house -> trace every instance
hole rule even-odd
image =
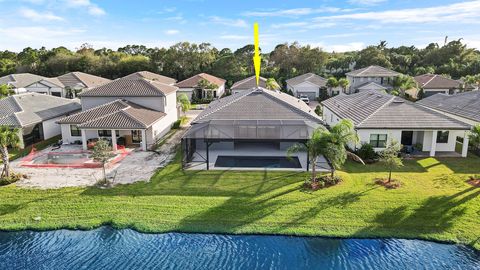
[[[470,125],[414,103],[395,96],[372,90],[349,95],[339,95],[323,101],[323,118],[328,125],[334,125],[342,119],[351,119],[354,123],[356,131],[360,139],[361,144],[350,146],[356,150],[362,143],[370,143],[376,151],[381,151],[386,147],[388,140],[394,139],[407,147],[414,147],[422,152],[427,152],[429,156],[435,156],[440,152],[455,156],[457,137],[463,138],[468,144],[468,131],[472,129]],[[463,147],[461,155],[466,158],[467,152],[467,147]]]
[[[154,81],[168,85],[172,85],[173,86],[176,82],[176,80],[172,78],[158,74],[152,72],[146,71],[140,71],[128,75],[121,78],[130,80],[135,79],[146,79],[152,81]]]
[[[231,93],[234,94],[246,91],[250,91],[253,88],[257,87],[256,81],[256,77],[255,76],[251,76],[240,81],[234,83],[231,88]],[[260,77],[259,80],[259,84],[258,86],[262,88],[266,88],[266,83],[267,79]]]
[[[327,91],[326,84],[327,80],[324,78],[313,73],[308,73],[286,80],[287,88],[288,90],[292,91],[293,95],[297,97],[302,96],[307,96],[311,100],[315,100],[320,97],[321,91]],[[328,93],[329,95],[332,93]]]
[[[452,94],[457,92],[462,88],[462,83],[456,80],[451,79],[440,75],[434,74],[425,74],[414,77],[414,78],[418,85],[418,88],[423,89],[424,97],[428,97],[434,95],[438,93],[448,94]]]
[[[10,85],[15,92],[16,93],[23,93],[27,91],[25,87],[45,78],[45,77],[29,73],[20,73],[16,74],[12,74],[1,77],[0,78],[0,85]]]
[[[471,125],[480,125],[480,91],[472,91],[452,95],[444,94],[438,94],[428,97],[416,102],[418,104],[426,107],[430,109],[446,115]]]
[[[21,140],[20,145],[23,148],[34,143],[48,139],[61,134],[60,126],[56,122],[57,120],[80,110],[81,106],[78,101],[51,96],[35,93],[21,93],[23,94],[14,95],[0,100],[0,125],[4,125],[20,129],[20,136]]]
[[[176,85],[179,89],[177,92],[177,96],[182,94],[186,94],[190,100],[195,99],[217,98],[223,96],[225,89],[225,84],[226,80],[222,79],[206,73],[201,73],[196,75],[177,83]],[[216,85],[218,88],[208,90],[202,89],[198,87],[198,83],[202,80],[205,80],[212,84]]]
[[[346,77],[349,82],[349,87],[346,94],[350,94],[364,91],[375,90],[388,90],[392,89],[394,78],[400,76],[401,74],[383,67],[379,66],[372,65],[364,68],[359,69],[346,73]]]
[[[61,126],[63,142],[67,144],[81,143],[85,151],[88,146],[89,142],[101,138],[105,138],[111,142],[114,149],[121,145],[140,147],[144,151],[156,144],[159,139],[169,131],[172,125],[178,118],[176,98],[177,87],[141,77],[133,76],[127,76],[84,92],[79,95],[82,107],[82,111],[64,118],[57,121]]]
[[[190,128],[182,138],[184,165],[194,169],[247,168],[285,168],[297,170],[308,170],[310,165],[306,151],[293,155],[290,160],[286,150],[295,143],[306,143],[310,137],[313,130],[321,126],[323,122],[308,105],[296,98],[287,94],[262,88],[254,88],[247,91],[243,91],[211,102],[193,121]]]
[[[33,92],[51,95],[68,98],[74,98],[77,94],[89,89],[102,85],[111,81],[112,80],[107,79],[97,76],[81,72],[72,72],[53,78],[44,78],[29,85],[24,88],[29,92]]]

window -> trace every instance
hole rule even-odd
[[[438,131],[437,134],[436,142],[439,143],[448,143],[449,133],[449,131]]]
[[[71,136],[81,136],[81,130],[79,129],[77,125],[70,125],[70,128]]]
[[[112,135],[111,130],[98,130],[98,136],[101,137],[111,137]]]
[[[371,134],[370,137],[370,144],[375,148],[384,148],[386,147],[387,139],[387,134]]]

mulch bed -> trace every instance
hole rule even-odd
[[[467,183],[475,187],[480,187],[480,179],[470,179],[472,180],[468,180]]]
[[[375,179],[375,183],[379,185],[383,186],[387,189],[396,189],[400,187],[401,187],[401,183],[399,181],[392,179],[389,183],[388,179],[384,179],[378,178],[380,179]]]

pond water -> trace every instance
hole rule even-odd
[[[131,230],[116,230],[109,227],[104,227],[90,231],[74,231],[64,230],[41,232],[24,231],[18,232],[0,232],[0,269],[169,269],[464,269],[480,269],[480,254],[467,247],[414,240],[388,239],[332,239],[312,237],[265,236],[244,235],[238,236],[227,235],[170,233],[164,234],[144,234]]]

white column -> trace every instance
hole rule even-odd
[[[146,151],[147,150],[146,137],[146,130],[144,129],[142,130],[141,131],[142,139],[141,146],[143,151]]]
[[[113,128],[111,131],[111,133],[112,147],[113,151],[117,151],[117,145],[116,132]]]
[[[468,152],[469,136],[469,132],[467,131],[466,130],[463,138],[462,153],[462,157],[467,157]]]
[[[83,150],[87,150],[87,145],[86,130],[82,129],[81,130],[82,142],[82,146]]]
[[[436,148],[436,143],[437,135],[438,131],[437,130],[433,130],[435,131],[432,131],[432,137],[430,153],[430,157],[434,157],[435,156]]]

